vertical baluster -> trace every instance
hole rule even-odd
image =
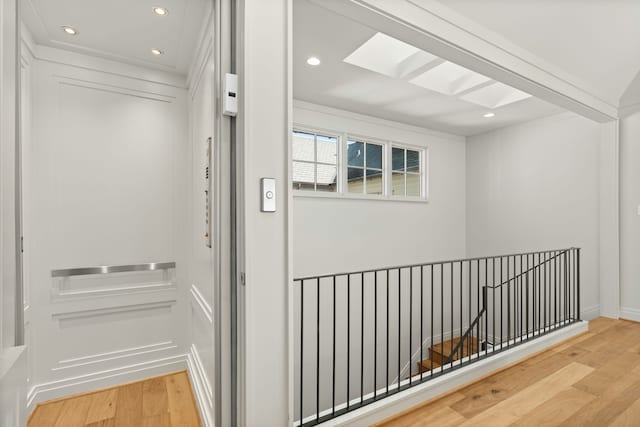
[[[469,336],[466,341],[467,341],[467,353],[471,359],[471,354],[469,351],[469,343],[471,342],[472,334],[471,328],[472,318],[472,299],[471,295],[472,291],[472,260],[469,260],[468,263],[468,322]]]
[[[511,277],[510,268],[511,262],[510,258],[513,257],[507,257],[507,278],[508,282],[506,286],[507,286],[507,348],[511,347],[510,346],[511,332],[511,309],[514,305],[511,304]],[[515,266],[514,269],[515,272]]]
[[[397,363],[397,386],[398,390],[400,389],[401,377],[401,270],[402,269],[398,268],[398,330]]]
[[[577,295],[576,301],[577,307],[577,319],[581,321],[581,313],[580,308],[581,304],[580,297],[580,290],[581,286],[580,279],[580,267],[581,269],[580,260],[580,253],[581,249],[577,247],[577,274],[576,272],[577,278],[577,287],[576,291]]]
[[[336,276],[333,276],[333,283],[332,290],[333,298],[332,313],[333,317],[332,348],[332,416],[335,416],[335,401],[336,379]]]
[[[364,397],[364,335],[364,276],[364,271],[361,275],[361,349],[361,356],[360,360],[361,364],[360,377],[361,405],[362,405]]]
[[[573,247],[570,251],[570,258],[571,262],[570,269],[570,277],[571,275],[570,284],[570,300],[571,304],[570,315],[572,320],[575,321],[575,294],[574,290],[575,284],[575,253]]]
[[[444,295],[444,264],[440,263],[440,299],[441,305],[440,309],[441,319],[441,328],[440,341],[441,351],[444,357]],[[444,370],[445,360],[441,360],[442,363],[440,368],[441,372]]]
[[[532,275],[531,280],[531,326],[531,335],[535,337],[536,329],[536,324],[537,320],[536,313],[536,296],[537,274],[537,267],[535,253],[532,253],[532,262],[531,271]]]
[[[536,261],[536,252],[532,256],[533,263],[532,280],[532,310],[531,308],[532,314],[532,335],[535,336],[537,331],[537,280],[538,264]]]
[[[430,283],[431,292],[430,305],[431,322],[430,323],[431,331],[430,338],[431,346],[430,345],[431,352],[430,354],[431,364],[430,374],[433,378],[434,371],[432,353],[433,355],[434,337],[434,291],[433,287],[434,275],[434,266],[435,265],[431,264],[430,269],[431,272]]]
[[[503,280],[503,269],[504,271],[503,262],[504,259],[501,255],[500,260],[500,288],[499,286],[500,292],[500,323],[501,321],[500,329],[500,349],[503,350],[504,339],[504,335],[503,331],[504,327],[504,308],[503,287],[504,289]]]
[[[388,268],[386,271],[386,318],[385,316],[386,324],[386,394],[390,393],[389,392],[389,367],[390,357],[389,334],[389,329],[390,325],[389,316],[389,297],[390,299],[389,282],[390,274]]]
[[[572,314],[574,322],[578,319],[577,312],[576,296],[577,294],[576,290],[577,284],[577,277],[576,273],[577,269],[577,253],[575,248],[572,248],[573,265],[572,272],[573,279],[572,282],[572,289],[573,309]]]
[[[348,411],[350,404],[350,346],[351,348],[350,341],[350,293],[351,295],[350,289],[351,287],[350,274],[347,274],[347,364],[346,387],[347,392],[346,394],[347,398],[346,406]]]
[[[553,318],[553,328],[555,329],[558,325],[558,252],[556,251],[553,258]]]
[[[461,338],[464,332],[463,323],[463,261],[460,261],[460,288],[459,292],[460,296],[460,334]],[[460,365],[462,365],[464,357],[460,357]],[[461,349],[461,351],[464,352],[464,347],[462,344]]]
[[[424,306],[424,266],[420,266],[420,327],[420,379],[422,382],[424,370],[422,363],[424,359],[423,351],[424,343],[423,331],[424,325],[423,326],[424,320],[423,314]]]
[[[543,302],[544,317],[543,328],[543,332],[546,333],[548,324],[547,311],[549,297],[547,289],[548,284],[547,279],[549,269],[548,262],[548,253],[544,252],[544,259],[543,282],[543,295],[544,293]]]
[[[566,265],[567,269],[565,275],[567,279],[566,288],[566,308],[567,312],[566,316],[567,320],[567,323],[571,323],[571,317],[572,313],[571,308],[572,299],[571,294],[571,288],[572,284],[571,279],[571,268],[572,270],[571,263],[572,262],[571,255],[571,251],[567,250],[565,254],[566,261]]]
[[[304,360],[303,356],[304,348],[304,344],[303,340],[304,336],[304,280],[301,280],[300,283],[301,294],[300,299],[300,358],[300,425],[302,425],[304,416],[303,411],[303,387],[304,365]]]
[[[375,400],[377,396],[377,355],[378,351],[377,340],[377,336],[378,316],[377,318],[378,307],[377,290],[378,286],[377,282],[378,272],[374,270],[374,346],[373,344],[374,352],[373,375],[373,399]]]
[[[531,323],[530,325],[531,317],[531,305],[532,301],[531,294],[531,288],[533,288],[533,284],[531,283],[533,279],[532,272],[532,266],[533,262],[529,262],[529,255],[527,255],[527,307],[526,311],[527,315],[527,339],[529,339],[529,332],[531,329]]]
[[[559,289],[559,324],[563,326],[564,320],[564,291],[563,280],[564,272],[563,263],[564,265],[563,253],[561,250],[558,255],[559,269],[558,283]]]
[[[475,262],[477,263],[476,276],[476,310],[477,308],[476,314],[476,318],[480,312],[480,261],[479,259]],[[479,358],[480,354],[479,348],[481,339],[480,332],[480,320],[476,324],[476,349],[477,353],[476,354],[477,358]]]
[[[538,253],[538,260],[536,266],[537,266],[536,271],[536,279],[535,292],[535,296],[534,300],[537,301],[536,308],[535,330],[539,335],[540,325],[540,272],[541,264],[540,266],[541,253]]]
[[[524,298],[523,290],[524,292],[523,275],[525,274],[524,259],[523,255],[520,255],[520,270],[519,293],[520,302],[519,321],[519,330],[520,332],[519,337],[521,342],[522,340],[524,324],[524,318],[523,314],[524,312],[523,308]]]
[[[316,308],[317,312],[316,321],[316,361],[316,422],[320,421],[319,420],[320,414],[320,280],[318,277],[316,280],[317,291],[316,294]]]
[[[409,306],[409,349],[408,356],[409,364],[408,362],[409,370],[409,384],[413,383],[412,382],[412,366],[411,362],[412,348],[413,324],[413,272],[414,268],[410,267]]]
[[[564,323],[566,324],[568,320],[568,305],[569,301],[568,288],[568,284],[569,280],[568,275],[568,252],[564,250]]]

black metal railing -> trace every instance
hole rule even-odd
[[[295,350],[295,425],[313,426],[490,356],[580,320],[580,248],[557,250],[447,261],[300,278],[294,280],[295,322],[294,346]]]

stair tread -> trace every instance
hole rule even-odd
[[[425,359],[418,363],[420,363],[420,364],[423,368],[428,370],[442,366],[437,362],[429,359]]]
[[[455,347],[459,342],[461,337],[456,337],[451,340],[448,340],[441,343],[435,344],[431,347],[433,351],[443,354],[443,349],[448,356]],[[478,344],[477,340],[474,336],[470,338],[466,339],[461,348],[465,354],[468,352],[469,347],[471,347],[472,352],[477,352]],[[471,341],[471,345],[467,342],[470,340]]]

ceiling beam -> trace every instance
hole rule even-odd
[[[606,122],[617,119],[618,106],[591,93],[587,86],[537,57],[432,0],[310,0],[321,6],[438,56],[526,92],[539,98],[599,122]]]

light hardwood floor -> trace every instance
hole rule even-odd
[[[201,424],[187,373],[184,371],[97,391],[46,402],[37,406],[29,420],[28,427],[179,427],[200,427]]]
[[[590,323],[588,332],[479,381],[454,391],[446,396],[416,406],[376,425],[380,427],[433,426],[443,427],[454,426],[537,426],[590,426],[635,427],[640,426],[640,323],[602,318],[598,318]]]

